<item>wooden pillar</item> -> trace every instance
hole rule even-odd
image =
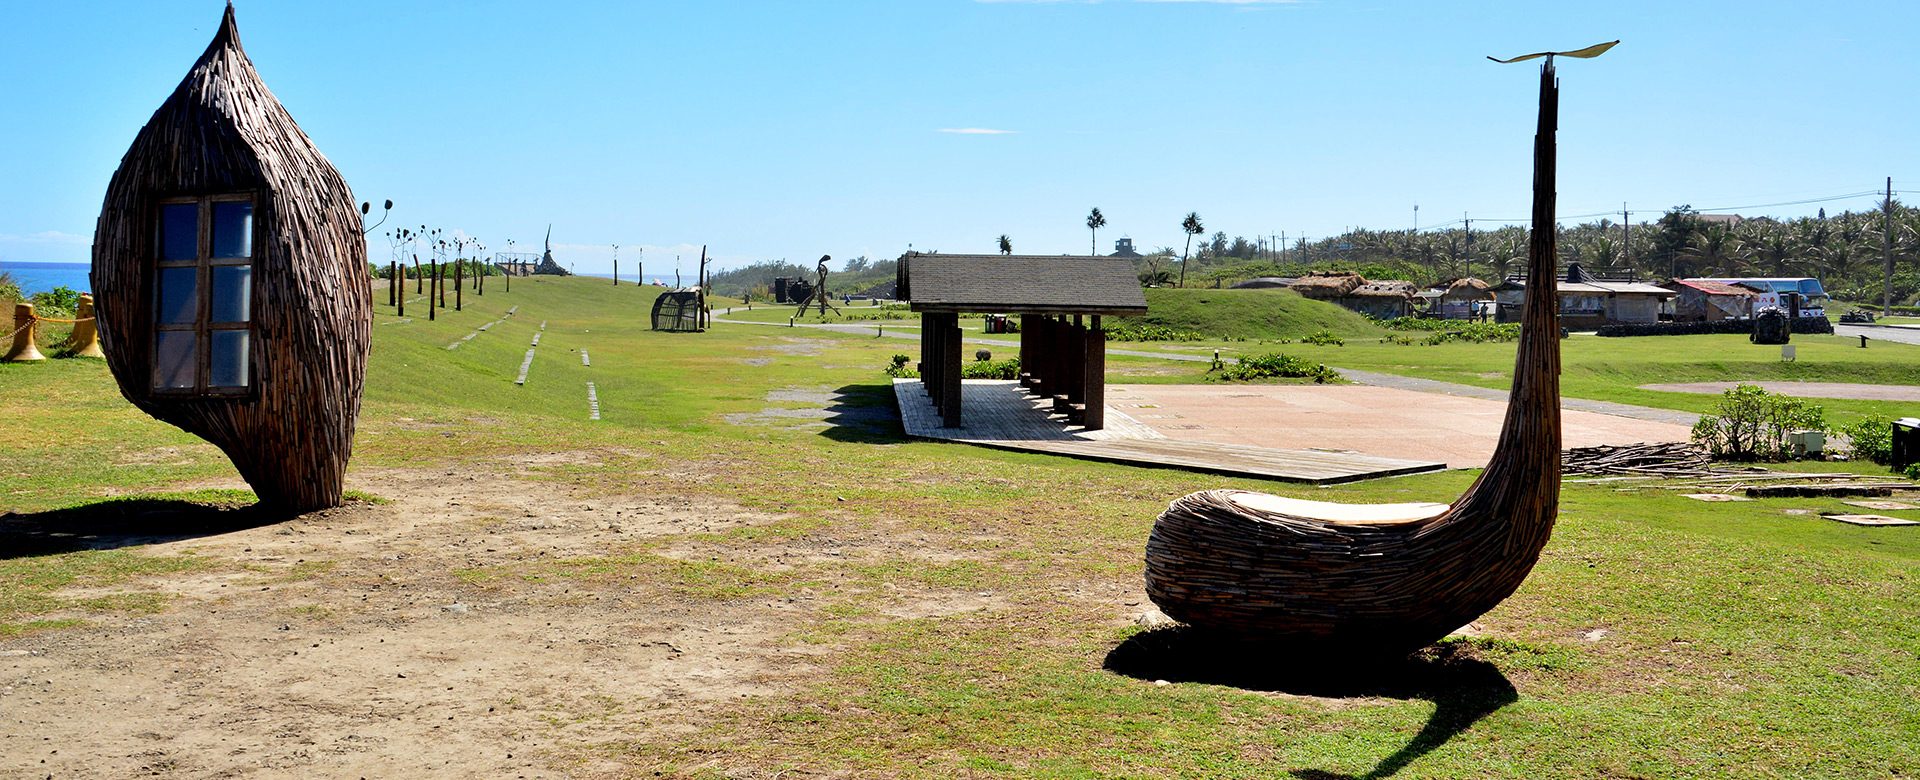
[[[940,356],[941,369],[942,399],[941,411],[945,427],[956,428],[961,426],[962,388],[962,336],[959,326],[957,313],[943,313],[940,318],[940,328],[944,333],[941,344],[944,354]]]
[[[932,314],[923,312],[921,324],[920,355],[916,367],[919,373],[922,386],[927,395],[937,403],[936,389],[933,380],[936,369],[932,362],[933,345],[937,335]]]
[[[1033,381],[1031,370],[1035,358],[1034,339],[1034,332],[1037,326],[1038,316],[1030,314],[1021,314],[1019,318],[1020,338],[1019,354],[1020,368],[1018,378],[1023,387],[1032,387]]]
[[[1086,329],[1081,315],[1074,315],[1069,331],[1069,345],[1070,363],[1068,368],[1066,394],[1069,404],[1083,403],[1085,399],[1085,389],[1084,374],[1086,363]]]
[[[463,310],[462,294],[464,281],[464,261],[456,261],[454,275],[455,301],[455,310],[459,311]]]
[[[1100,315],[1092,315],[1091,326],[1086,330],[1084,339],[1085,351],[1084,383],[1085,389],[1085,410],[1083,420],[1086,430],[1100,430],[1104,428],[1104,392],[1105,338]]]
[[[1041,337],[1038,342],[1041,352],[1033,364],[1033,392],[1044,398],[1052,398],[1054,394],[1054,384],[1060,383],[1060,372],[1055,362],[1060,358],[1060,321],[1056,321],[1053,315],[1041,315]]]

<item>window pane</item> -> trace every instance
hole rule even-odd
[[[153,358],[153,386],[157,389],[193,388],[195,384],[196,350],[196,334],[189,331],[163,331],[157,333]]]
[[[252,253],[252,219],[253,207],[250,202],[216,202],[211,205],[213,209],[211,258],[251,257]]]
[[[217,323],[248,322],[250,317],[251,266],[216,266],[211,269],[213,298],[211,321]]]
[[[249,382],[249,357],[248,350],[250,332],[242,330],[216,331],[211,332],[209,385],[213,387],[246,387]]]
[[[198,310],[198,269],[193,267],[179,268],[159,268],[156,275],[155,312],[155,322],[161,324],[191,324],[197,322]]]
[[[161,260],[192,260],[198,258],[198,204],[166,204],[161,207]]]

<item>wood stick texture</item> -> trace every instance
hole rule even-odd
[[[366,251],[354,198],[347,184],[262,82],[240,44],[232,7],[228,7],[215,37],[181,83],[140,130],[109,185],[97,227],[93,263],[101,334],[110,366],[124,396],[144,411],[220,446],[265,504],[283,510],[306,511],[340,504],[361,399],[370,340],[372,302]],[[159,200],[168,196],[250,193],[255,196],[251,389],[238,397],[182,397],[153,394],[150,384],[154,331],[152,309]]]
[[[1514,379],[1500,437],[1488,467],[1468,490],[1436,517],[1403,523],[1352,523],[1258,511],[1231,501],[1232,491],[1202,491],[1177,500],[1157,519],[1146,548],[1146,584],[1149,597],[1169,616],[1198,628],[1242,638],[1276,642],[1282,649],[1329,659],[1410,653],[1473,621],[1512,594],[1530,572],[1553,531],[1560,485],[1559,333],[1555,294],[1554,181],[1557,84],[1549,61],[1541,76],[1528,289]]]

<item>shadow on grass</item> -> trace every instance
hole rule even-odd
[[[281,522],[297,515],[252,505],[204,503],[174,498],[124,498],[41,512],[20,514],[0,514],[0,560],[88,550],[106,550],[221,534]]]
[[[1469,646],[1456,642],[1439,643],[1410,657],[1369,662],[1353,661],[1331,665],[1325,657],[1301,657],[1280,646],[1240,642],[1181,626],[1141,632],[1110,650],[1103,666],[1111,672],[1138,679],[1215,684],[1251,690],[1335,698],[1375,697],[1428,700],[1436,706],[1426,725],[1407,744],[1362,775],[1347,775],[1315,769],[1296,769],[1291,774],[1303,780],[1341,780],[1347,778],[1386,779],[1518,697],[1513,685],[1492,663],[1473,657]]]
[[[853,384],[843,386],[833,391],[833,398],[825,408],[827,415],[823,420],[829,425],[819,433],[823,436],[838,441],[862,443],[899,443],[907,440],[895,405],[894,392],[890,385]]]

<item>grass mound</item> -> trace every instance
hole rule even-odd
[[[1382,330],[1363,316],[1331,303],[1307,299],[1289,290],[1265,289],[1232,290],[1156,288],[1145,290],[1150,312],[1143,316],[1115,319],[1115,326],[1140,325],[1200,334],[1206,338],[1263,339],[1297,339],[1322,330],[1340,337],[1378,337]]]

